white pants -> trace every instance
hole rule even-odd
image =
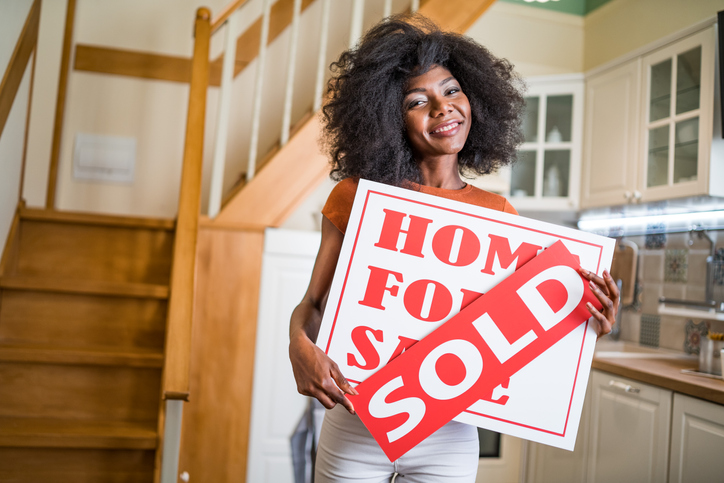
[[[477,474],[479,446],[476,427],[453,421],[447,424],[393,463],[390,462],[359,418],[348,413],[344,407],[337,405],[334,409],[326,411],[317,453],[315,468],[315,483],[337,482],[376,483],[389,483],[396,473],[395,483],[441,482],[474,483]]]

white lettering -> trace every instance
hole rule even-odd
[[[385,384],[374,394],[370,400],[368,408],[370,415],[378,419],[385,418],[399,414],[406,413],[408,417],[407,421],[397,428],[388,432],[387,436],[390,443],[394,442],[407,434],[415,428],[422,420],[425,414],[426,407],[422,399],[411,397],[388,403],[385,400],[389,394],[404,385],[402,376],[398,376]]]
[[[500,330],[487,312],[473,322],[473,325],[488,345],[498,360],[502,363],[504,363],[537,338],[533,330],[529,331],[517,340],[511,344]]]
[[[532,278],[517,290],[518,294],[543,328],[547,331],[567,317],[572,312],[584,296],[584,286],[581,277],[573,268],[563,265],[559,265],[544,270]],[[565,287],[567,299],[564,305],[557,311],[553,311],[549,304],[538,290],[538,286],[547,281],[555,280],[559,282]]]
[[[482,356],[473,343],[459,339],[445,342],[434,349],[427,355],[420,366],[419,377],[420,383],[423,389],[430,397],[440,400],[447,400],[455,398],[464,393],[475,384],[482,372],[483,364]],[[465,367],[465,376],[462,382],[455,385],[448,385],[439,378],[436,369],[436,364],[439,358],[447,354],[454,355],[462,361]]]

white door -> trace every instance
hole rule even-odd
[[[307,287],[320,241],[320,233],[275,229],[267,229],[265,233],[265,245],[263,257],[259,312],[257,328],[251,420],[247,475],[246,482],[290,483],[294,482],[290,444],[290,438],[307,405],[307,398],[298,394],[288,355],[288,334],[290,317],[294,308],[301,300]]]

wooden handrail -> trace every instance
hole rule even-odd
[[[215,33],[234,12],[240,8],[250,0],[234,0],[225,7],[223,9],[211,23],[211,34]]]
[[[211,30],[210,25],[211,13],[206,7],[197,9],[195,28],[195,38],[183,163],[179,202],[179,209],[174,249],[166,340],[166,360],[163,379],[163,394],[166,399],[188,399],[191,340],[191,327],[193,312],[195,260],[200,210],[204,131],[204,125],[209,75],[209,50]]]
[[[49,163],[48,185],[46,195],[46,209],[54,209],[57,184],[59,159],[66,99],[71,50],[72,46],[76,5],[76,0],[68,0],[61,60],[58,92],[57,96],[51,152]]]
[[[16,44],[14,50],[0,84],[0,136],[3,131],[32,53],[36,50],[38,36],[40,13],[40,0],[35,0],[31,7],[20,35]]]

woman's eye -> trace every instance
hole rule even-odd
[[[456,93],[460,92],[460,88],[456,87],[453,87],[447,91],[447,95],[456,94]]]
[[[420,105],[424,103],[424,101],[420,99],[416,99],[414,100],[413,100],[408,103],[408,109],[411,109]]]

